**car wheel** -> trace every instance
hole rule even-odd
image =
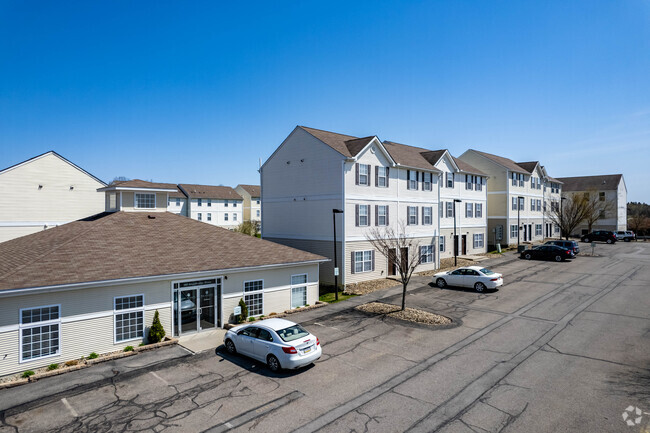
[[[269,355],[267,359],[267,365],[269,369],[273,372],[277,372],[280,371],[281,367],[278,359],[273,355]]]
[[[235,354],[237,353],[236,348],[234,344],[231,340],[227,339],[225,344],[226,350],[231,354]]]
[[[561,262],[562,260],[562,256],[558,255],[555,256],[555,261],[557,262]]]
[[[447,285],[446,281],[442,278],[438,278],[436,281],[436,283],[437,287],[441,288],[445,288]]]
[[[585,238],[584,241],[586,243],[590,243],[590,239],[589,238]]]
[[[532,259],[532,255],[529,253],[528,253],[524,255],[524,257],[526,260],[530,260]]]
[[[486,289],[486,287],[483,283],[479,282],[478,282],[474,285],[474,290],[475,288],[476,292],[481,293]]]
[[[612,239],[607,239],[607,244],[612,244],[613,240],[612,242]]]

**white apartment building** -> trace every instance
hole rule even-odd
[[[235,229],[243,220],[243,199],[233,188],[224,186],[199,185],[189,184],[179,184],[178,186],[182,192],[187,196],[188,216],[193,219],[228,229]]]
[[[543,241],[545,234],[545,225],[549,223],[543,207],[545,199],[552,202],[556,193],[558,198],[561,191],[560,182],[553,182],[539,162],[530,162],[516,163],[511,159],[471,149],[461,155],[459,159],[472,165],[488,175],[487,189],[488,205],[488,245],[498,244],[515,245],[521,242]],[[557,191],[544,193],[543,186],[545,180],[549,185],[552,183],[558,186]]]
[[[609,202],[609,207],[593,225],[591,230],[605,230],[618,231],[627,229],[627,191],[624,179],[622,174],[616,174],[612,175],[602,175],[558,178],[564,185],[564,190],[565,194],[597,195],[600,201],[605,202]],[[575,231],[572,235],[580,235],[587,234],[588,228],[584,223],[577,227]]]
[[[436,269],[439,265],[440,210],[439,206],[441,170],[434,165],[438,162],[445,165],[450,158],[440,152],[391,142],[382,142],[375,136],[361,138],[298,126],[283,142],[261,168],[262,190],[262,238],[329,257],[332,261],[321,266],[321,281],[331,284],[334,280],[334,217],[336,221],[336,251],[340,283],[344,285],[362,281],[381,278],[395,274],[394,264],[388,262],[382,254],[375,250],[366,237],[373,228],[405,226],[406,233],[417,245],[417,250],[408,253],[420,255],[421,263],[416,271]],[[471,204],[479,203],[482,216],[485,200],[485,192],[475,191]],[[450,164],[460,182],[465,169]],[[470,218],[462,217],[459,226],[471,227]],[[333,209],[344,210],[343,215],[333,215]],[[485,177],[472,174],[472,179]]]
[[[189,213],[188,198],[180,189],[177,185],[177,191],[173,193],[169,193],[168,198],[168,202],[167,211],[179,215],[188,217]]]
[[[456,255],[477,254],[485,253],[487,249],[487,178],[486,174],[467,163],[452,156],[447,149],[429,152],[430,161],[434,162],[434,167],[441,171],[439,216],[440,220],[439,227],[440,232],[439,245],[440,258],[452,257]]]

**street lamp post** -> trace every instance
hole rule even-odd
[[[457,266],[457,256],[459,247],[458,242],[458,238],[456,226],[456,203],[460,203],[462,201],[459,199],[454,199],[454,207],[453,211],[454,217],[454,266]]]
[[[334,271],[335,293],[335,300],[338,301],[338,277],[337,254],[336,229],[336,214],[342,214],[344,210],[336,209],[332,209],[333,219],[333,228],[334,260]]]
[[[520,220],[521,200],[524,198],[518,195],[517,200],[517,212],[518,210],[517,216],[518,220],[517,229],[518,243],[517,241],[518,251],[519,253],[520,239],[520,233],[521,229]]]
[[[562,239],[563,233],[564,232],[563,228],[564,224],[563,215],[563,203],[564,197],[561,197],[560,202],[560,239]]]

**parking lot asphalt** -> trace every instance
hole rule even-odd
[[[92,372],[95,367],[0,392],[0,432],[153,431],[362,432],[437,431],[450,432],[647,431],[650,422],[650,376],[650,243],[598,244],[595,257],[581,256],[568,262],[523,261],[512,255],[482,263],[503,274],[505,283],[499,290],[480,294],[464,289],[430,287],[428,278],[415,278],[407,295],[407,306],[451,316],[458,326],[438,329],[365,314],[352,310],[354,306],[377,299],[398,304],[401,288],[394,288],[291,316],[321,339],[324,356],[312,366],[298,371],[272,373],[257,361],[225,353],[222,347],[192,356],[160,351],[163,360],[129,358],[144,365],[129,369],[117,363],[99,373]],[[641,409],[641,418],[622,415],[630,406]],[[64,377],[76,385],[66,388]]]

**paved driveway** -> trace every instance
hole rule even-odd
[[[409,292],[406,305],[449,315],[460,325],[443,331],[354,312],[350,307],[379,297],[398,303],[398,288],[292,316],[322,340],[324,355],[314,366],[300,371],[273,374],[253,360],[216,351],[159,363],[123,375],[117,366],[113,375],[89,385],[29,401],[30,387],[45,387],[48,381],[0,392],[0,431],[186,431],[329,432],[354,431],[390,432],[561,431],[639,431],[650,426],[650,414],[643,414],[639,424],[629,428],[621,416],[629,405],[650,413],[650,246],[642,242],[597,246],[598,257],[580,257],[568,263],[512,260],[493,264],[493,269],[504,274],[506,283],[499,291],[481,294],[461,289],[439,289],[426,285],[426,279],[419,279]],[[90,374],[92,368],[72,374]]]

